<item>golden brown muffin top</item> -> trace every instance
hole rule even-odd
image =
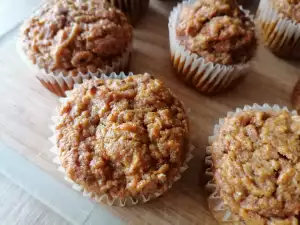
[[[298,0],[271,0],[273,5],[283,17],[284,15],[290,19],[294,20],[299,23],[300,21],[300,1]]]
[[[61,107],[59,113],[59,122],[56,127],[57,145],[62,165],[66,170],[67,176],[90,192],[100,195],[106,193],[114,197],[138,196],[164,192],[179,174],[179,170],[183,163],[186,156],[188,136],[188,120],[182,105],[164,85],[160,80],[153,79],[149,74],[131,76],[125,79],[93,80],[86,81],[72,92],[72,94]]]
[[[284,221],[290,224],[297,219],[293,217],[298,215],[300,210],[300,118],[289,113],[285,110],[278,112],[267,112],[247,111],[225,118],[225,122],[221,127],[218,135],[212,146],[212,153],[214,168],[214,176],[217,184],[220,188],[220,193],[222,198],[231,209],[245,220],[256,220],[256,224],[279,224]]]
[[[38,10],[34,14],[23,26],[21,35],[22,47],[26,54],[33,63],[44,69],[48,72],[61,72],[66,73],[70,72],[75,75],[79,72],[86,73],[89,71],[96,72],[98,68],[102,68],[106,65],[111,65],[112,61],[122,55],[132,40],[132,27],[128,23],[124,14],[118,10],[113,8],[109,8],[104,0],[91,0],[87,1],[83,0],[53,0],[46,3]]]
[[[185,5],[182,10],[177,28],[177,37],[186,48],[202,57],[207,61],[226,65],[242,63],[249,61],[254,54],[256,47],[256,41],[253,21],[249,19],[239,7],[235,1],[231,0],[200,0],[191,5]]]

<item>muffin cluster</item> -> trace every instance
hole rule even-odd
[[[161,81],[147,74],[126,74],[122,72],[128,70],[132,51],[133,31],[131,23],[136,22],[148,10],[149,0],[52,0],[45,3],[24,22],[18,42],[20,54],[44,86],[57,95],[62,97],[55,120],[53,148],[59,159],[59,164],[69,181],[89,196],[101,202],[106,198],[108,204],[122,206],[146,202],[163,194],[179,179],[187,168],[187,163],[191,158],[189,143],[189,133],[188,118],[183,105]],[[276,106],[272,107],[267,105],[259,106],[255,104],[229,113],[215,128],[206,157],[210,179],[208,185],[214,190],[207,198],[211,212],[221,224],[231,222],[234,217],[235,224],[258,225],[298,225],[300,206],[300,121],[298,114]],[[258,44],[253,17],[234,0],[186,0],[173,7],[168,22],[171,61],[176,74],[183,81],[205,94],[213,94],[224,91],[233,86],[249,72]],[[261,0],[257,16],[257,22],[263,41],[273,52],[294,57],[299,53],[299,32],[300,2],[295,0]],[[299,94],[296,87],[295,95]]]

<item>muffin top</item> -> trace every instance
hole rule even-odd
[[[295,217],[300,212],[300,118],[289,113],[284,110],[279,112],[268,112],[246,111],[226,118],[224,123],[221,127],[216,139],[212,145],[212,155],[214,167],[214,174],[216,182],[220,188],[220,194],[225,203],[236,213],[246,220],[255,218],[258,222],[253,224],[294,224]],[[281,223],[284,221],[288,223]]]
[[[202,1],[197,1],[191,5],[184,5],[180,15],[179,21],[176,28],[177,37],[184,46],[192,52],[197,54],[202,57],[207,61],[220,64],[226,65],[244,63],[251,59],[254,54],[256,47],[256,40],[253,22],[247,17],[234,0],[200,0]]]
[[[59,111],[59,121],[56,127],[57,146],[62,164],[69,178],[89,191],[99,195],[105,193],[113,197],[123,198],[129,196],[134,197],[158,192],[163,193],[174,182],[174,178],[179,175],[179,169],[183,164],[186,156],[188,137],[188,120],[182,105],[164,85],[160,80],[153,79],[149,74],[131,76],[125,79],[91,80],[85,82],[73,91],[71,96],[66,99]]]
[[[86,73],[89,71],[96,72],[98,68],[102,68],[107,65],[111,65],[112,61],[121,56],[128,46],[132,38],[132,27],[128,23],[124,14],[117,9],[111,8],[102,0],[91,0],[87,1],[83,0],[53,0],[46,3],[38,10],[34,14],[29,20],[24,23],[21,35],[22,47],[26,54],[33,63],[44,69],[48,72],[62,72],[65,74],[70,72],[75,75],[79,72]]]
[[[290,19],[294,20],[299,23],[300,21],[300,0],[273,0],[271,1],[273,5],[283,17],[285,16],[289,18]]]

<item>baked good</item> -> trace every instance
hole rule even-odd
[[[132,24],[136,24],[140,19],[144,17],[149,7],[149,0],[107,0],[111,5],[116,7],[123,11],[125,13],[129,20]]]
[[[95,79],[85,81],[71,92],[60,108],[56,124],[55,135],[59,158],[68,178],[77,184],[94,197],[100,199],[106,196],[112,204],[120,199],[123,206],[129,198],[133,202],[143,202],[163,194],[180,177],[181,169],[185,167],[188,153],[188,120],[182,105],[164,85],[160,80],[152,78],[149,74],[132,76],[122,79]]]
[[[300,2],[297,0],[262,0],[259,5],[257,13],[257,18],[259,30],[263,39],[265,45],[274,53],[278,56],[287,58],[296,59],[300,58],[300,27],[299,23],[300,19]]]
[[[280,224],[293,225],[298,224],[298,218],[300,207],[300,191],[299,187],[300,181],[300,131],[300,117],[287,111],[286,109],[280,110],[275,108],[245,109],[241,111],[231,114],[225,118],[219,126],[215,134],[210,148],[210,152],[212,160],[212,172],[215,184],[218,188],[219,197],[229,209],[231,213],[237,215],[241,222],[246,224],[267,225],[282,225]]]
[[[94,73],[118,72],[126,69],[129,55],[128,52],[130,48],[132,40],[132,26],[128,23],[124,14],[118,10],[110,7],[102,0],[80,1],[58,0],[53,0],[46,3],[33,14],[23,25],[20,40],[21,51],[25,54],[28,61],[40,70],[41,74],[38,78],[47,83],[45,77],[50,76],[54,77],[54,80],[58,79],[60,73],[65,77],[71,76],[55,83],[66,83],[69,87],[73,83],[77,81],[71,78],[76,77],[79,73],[86,74],[89,72]],[[64,92],[64,87],[57,87]],[[43,78],[43,73],[46,74]],[[60,95],[62,93],[55,93]]]
[[[202,1],[197,1],[191,6],[185,6],[182,10],[180,16],[180,20],[177,26],[177,37],[182,45],[192,52],[204,58],[205,61],[226,65],[244,63],[250,60],[253,56],[256,45],[256,41],[254,31],[254,24],[235,3],[234,1],[226,0],[200,0]]]
[[[177,7],[171,14],[169,26],[170,32],[172,61],[178,76],[188,83],[193,85],[199,90],[205,93],[210,93],[219,91],[224,89],[232,83],[235,79],[231,79],[233,75],[236,76],[245,74],[248,64],[253,57],[257,46],[254,28],[254,24],[250,18],[244,11],[240,9],[236,2],[232,0],[203,0],[196,1],[192,4],[185,2]]]

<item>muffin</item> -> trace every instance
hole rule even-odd
[[[24,23],[18,43],[19,52],[24,59],[33,69],[37,77],[45,87],[54,93],[60,96],[64,96],[65,91],[71,89],[75,83],[80,83],[84,79],[103,73],[107,73],[123,71],[127,69],[129,60],[132,38],[132,27],[128,22],[125,15],[120,11],[110,7],[102,0],[80,1],[58,0],[54,0],[45,3]]]
[[[286,109],[281,109],[277,106],[271,107],[265,105],[261,107],[254,105],[254,107],[245,107],[244,110],[238,110],[234,113],[229,113],[227,117],[223,120],[215,128],[214,136],[210,138],[211,145],[208,149],[209,156],[206,161],[210,163],[211,169],[208,173],[212,176],[208,187],[215,189],[209,197],[209,207],[219,222],[224,223],[230,221],[236,224],[275,225],[297,225],[300,208],[300,118],[296,112],[290,112]]]
[[[300,12],[299,14],[300,6],[300,1],[296,0],[261,0],[259,6],[257,13],[257,22],[264,43],[272,52],[281,57],[283,57],[295,59],[299,59],[300,55],[300,43],[299,45],[300,37]]]
[[[206,93],[215,93],[226,89],[249,70],[249,63],[255,54],[256,46],[256,40],[254,28],[254,24],[249,17],[237,4],[234,0],[203,0],[199,1],[185,1],[172,10],[169,20],[169,32],[171,55],[171,60],[177,74],[182,80],[191,85],[201,92]]]
[[[55,119],[55,147],[61,166],[69,180],[77,184],[76,188],[83,190],[89,196],[100,202],[104,202],[108,204],[122,206],[139,202],[145,202],[162,194],[170,188],[174,182],[180,178],[182,172],[188,168],[186,164],[190,157],[188,142],[188,119],[182,104],[164,85],[161,81],[153,78],[148,74],[124,77],[122,76],[108,77],[112,79],[96,79],[86,80],[71,91],[64,100],[58,111],[58,115]]]
[[[118,8],[124,12],[132,24],[136,24],[146,13],[149,7],[149,0],[107,0],[110,4]]]

